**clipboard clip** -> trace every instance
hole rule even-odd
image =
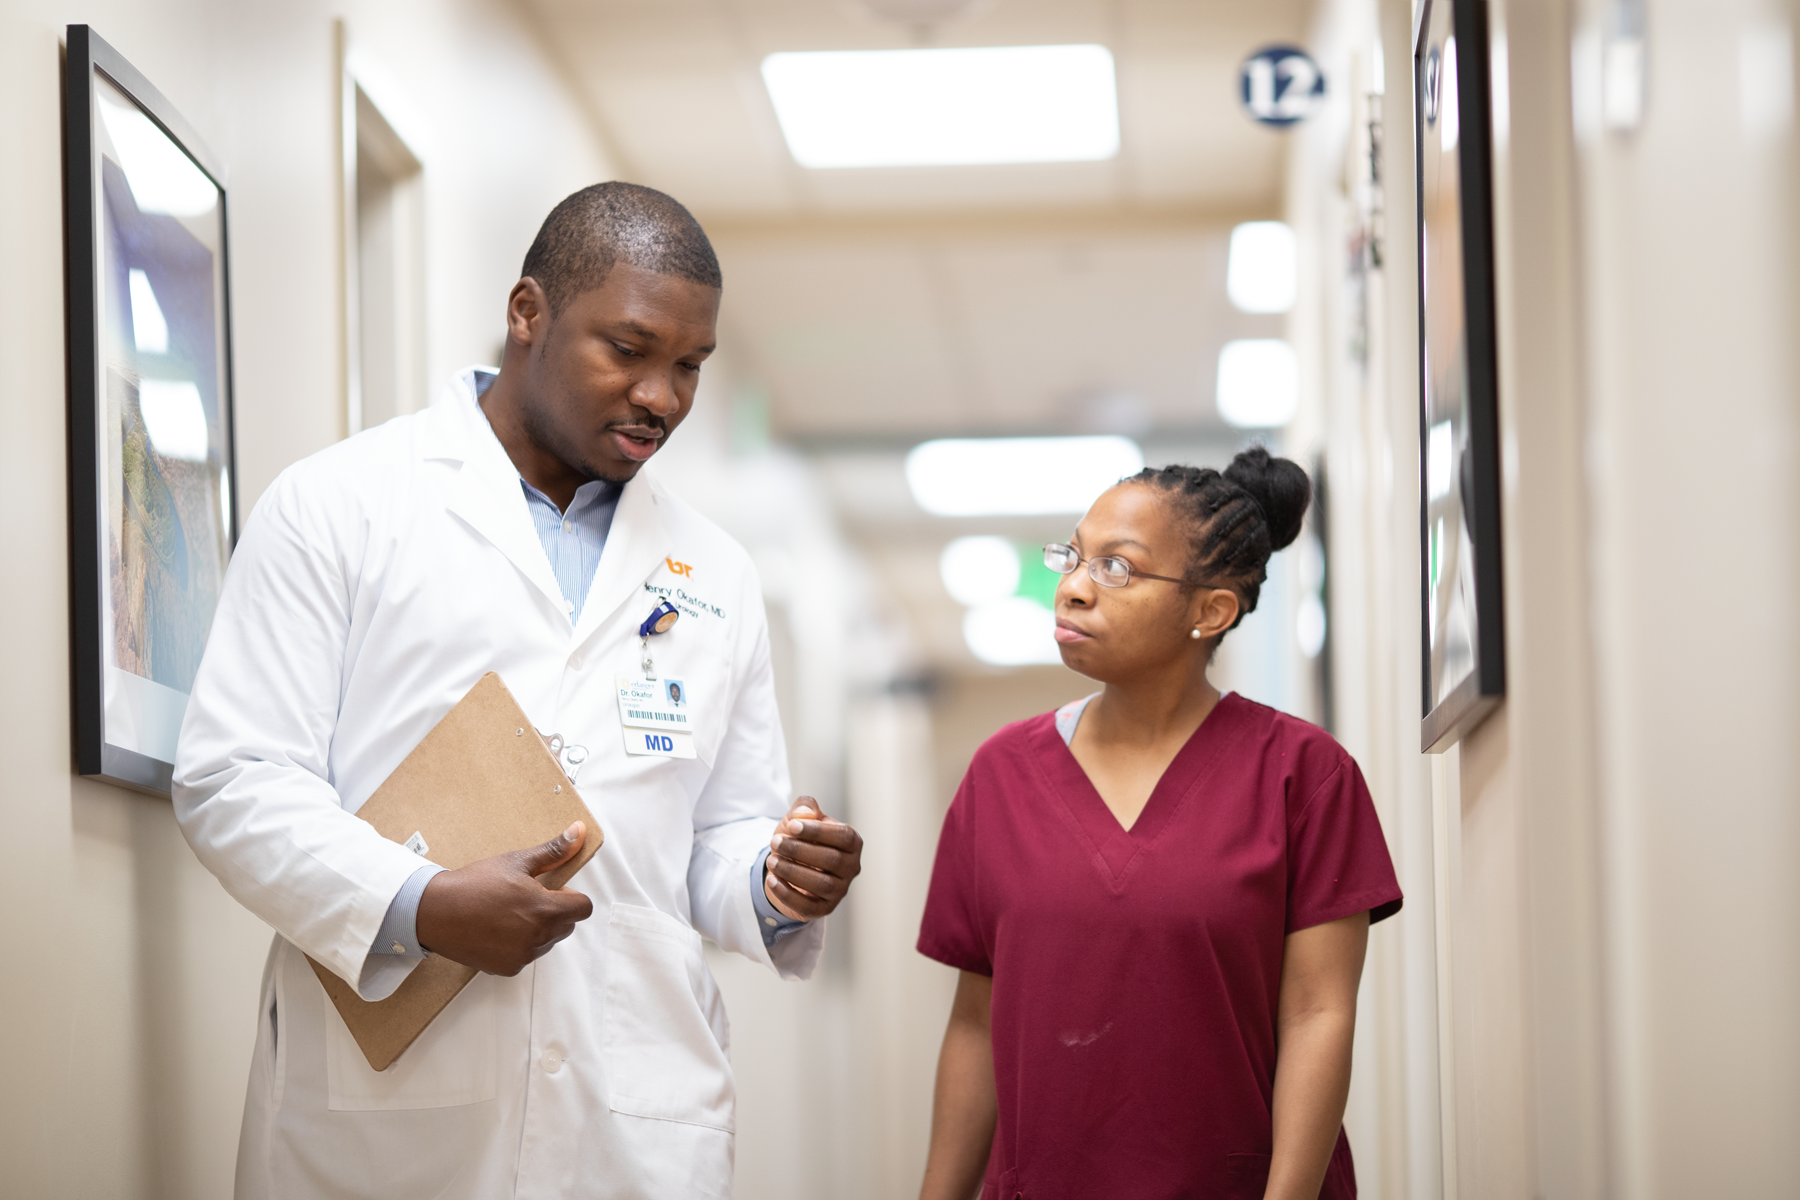
[[[578,744],[566,744],[560,733],[544,734],[538,730],[538,735],[564,772],[572,785],[576,784],[581,767],[587,760],[589,756],[587,748]]]

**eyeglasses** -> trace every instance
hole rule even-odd
[[[1044,562],[1046,567],[1060,575],[1070,574],[1085,562],[1091,579],[1102,587],[1123,588],[1135,577],[1198,586],[1215,586],[1206,583],[1162,576],[1134,570],[1125,559],[1113,556],[1104,556],[1084,560],[1072,546],[1060,543],[1049,543],[1044,546]]]

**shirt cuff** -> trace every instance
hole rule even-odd
[[[416,929],[417,914],[423,891],[432,877],[446,869],[436,864],[426,863],[409,876],[391,902],[368,953],[416,958],[428,957],[430,953],[418,944]]]
[[[417,943],[416,921],[419,902],[426,885],[433,876],[447,868],[427,863],[415,870],[402,885],[391,902],[364,962],[358,983],[358,994],[370,1002],[383,1000],[392,995],[410,974],[430,954]]]
[[[798,929],[805,927],[808,922],[787,916],[775,908],[767,897],[764,886],[764,878],[767,858],[771,851],[766,845],[753,862],[751,874],[751,890],[753,906],[758,920],[758,925],[765,947],[771,949],[784,937]]]

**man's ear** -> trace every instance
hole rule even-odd
[[[506,322],[509,340],[523,346],[537,345],[542,342],[550,324],[550,310],[545,291],[534,278],[527,276],[519,280],[512,288],[508,298]]]
[[[1203,639],[1213,639],[1219,637],[1230,628],[1237,619],[1240,611],[1240,601],[1234,590],[1223,588],[1202,588],[1196,595],[1190,611],[1190,621],[1193,628],[1198,629]]]

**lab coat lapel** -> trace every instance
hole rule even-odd
[[[516,469],[476,408],[472,390],[443,406],[434,406],[428,456],[460,458],[462,465],[449,491],[447,509],[495,547],[544,595],[556,612],[566,620],[565,602],[530,516]]]
[[[660,562],[672,552],[672,545],[659,511],[661,500],[646,473],[642,472],[623,487],[602,555],[584,603],[576,634],[577,643],[582,642],[634,595],[646,597],[642,614],[633,614],[634,623],[647,615],[653,604],[642,588]]]

